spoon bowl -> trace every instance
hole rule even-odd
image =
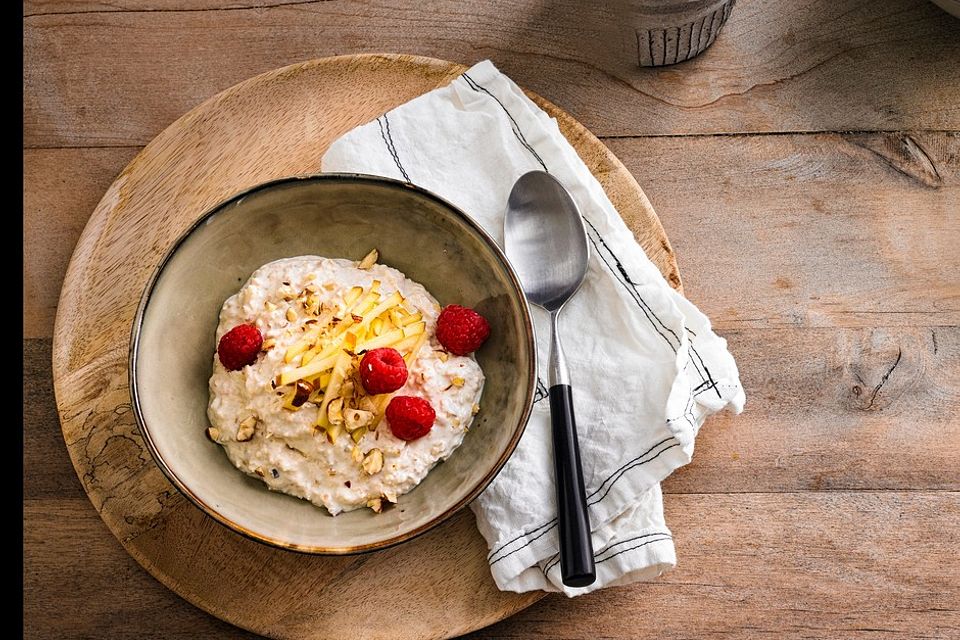
[[[578,289],[586,274],[589,256],[589,247],[583,222],[576,205],[564,187],[549,173],[534,171],[523,175],[516,183],[508,199],[508,213],[505,218],[505,250],[520,279],[529,301],[552,312],[557,311]]]

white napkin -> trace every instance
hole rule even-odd
[[[738,414],[746,401],[736,366],[724,340],[712,332],[709,320],[667,283],[636,242],[596,180],[550,118],[489,62],[483,61],[445,87],[427,93],[342,136],[322,158],[322,170],[375,174],[408,181],[434,192],[462,208],[502,244],[504,207],[515,179],[532,169],[548,170],[571,192],[585,219],[592,252],[586,282],[561,314],[560,325],[570,370],[598,575],[595,584],[579,590],[563,587],[560,577],[549,410],[545,397],[549,328],[547,313],[534,307],[541,376],[533,414],[517,449],[499,475],[472,505],[480,530],[491,550],[488,559],[494,579],[501,589],[521,592],[537,589],[578,595],[598,588],[654,578],[677,563],[671,534],[665,523],[659,481],[691,459],[695,437],[706,416],[729,405]]]

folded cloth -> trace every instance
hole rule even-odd
[[[586,280],[560,316],[560,328],[570,369],[597,570],[597,581],[587,588],[565,588],[560,577],[549,407],[542,375],[531,419],[516,450],[498,476],[472,505],[479,529],[490,547],[488,562],[499,589],[521,592],[538,589],[578,595],[598,588],[654,578],[677,563],[671,533],[664,522],[660,481],[692,457],[695,437],[706,416],[728,406],[739,414],[745,401],[735,361],[702,312],[670,287],[636,242],[597,181],[562,134],[557,124],[489,61],[483,61],[446,86],[427,93],[351,131],[333,143],[322,159],[323,171],[366,173],[401,179],[431,190],[463,209],[502,244],[504,207],[515,179],[532,169],[549,171],[569,190],[583,215],[592,253]],[[549,316],[541,309],[533,307],[541,372],[547,372]]]

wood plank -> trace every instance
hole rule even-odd
[[[25,0],[23,4],[23,17],[42,15],[84,13],[133,12],[184,11],[199,11],[215,9],[222,10],[262,9],[268,6],[304,4],[310,0],[136,0],[113,0],[109,1],[85,0]]]
[[[54,396],[51,366],[51,339],[23,340],[23,498],[57,497],[86,498],[67,451],[62,434]]]
[[[687,296],[709,315],[720,331],[741,327],[804,326],[952,326],[960,324],[960,147],[960,133],[926,133],[793,135],[606,140],[607,144],[637,178],[658,213],[677,254]]]
[[[769,3],[762,0],[740,0],[715,45],[707,53],[679,67],[640,69],[637,64],[635,25],[614,5],[585,5],[577,0],[550,3],[475,3],[466,16],[461,2],[450,0],[423,5],[391,0],[353,4],[347,11],[341,3],[270,3],[251,9],[197,11],[175,2],[124,3],[121,8],[142,7],[139,11],[103,11],[29,16],[24,26],[24,138],[27,147],[143,145],[171,121],[216,92],[257,73],[305,59],[348,52],[402,51],[469,63],[490,57],[520,84],[559,104],[599,136],[830,130],[960,129],[960,83],[951,81],[960,62],[960,23],[924,0],[840,0],[830,3]],[[48,3],[35,3],[24,11],[43,11]]]
[[[658,212],[679,257],[687,295],[707,313],[720,330],[790,326],[952,326],[960,321],[960,215],[960,133],[843,134],[610,139],[606,141],[639,181]],[[25,150],[24,239],[24,320],[26,337],[50,337],[62,279],[77,236],[108,185],[137,149]],[[764,250],[746,250],[764,244]]]
[[[739,329],[725,333],[738,364],[747,397],[745,413],[737,418],[723,412],[709,419],[698,437],[693,462],[670,476],[662,487],[666,493],[683,493],[869,489],[960,489],[960,327],[937,328],[843,329]]]
[[[23,218],[24,227],[23,290],[24,303],[23,312],[24,338],[52,336],[59,293],[69,260],[77,240],[92,211],[116,176],[139,149],[133,148],[112,148],[108,149],[29,150],[23,152],[24,173]]]
[[[742,418],[721,414],[710,419],[700,434],[693,462],[675,473],[663,484],[666,493],[768,492],[810,490],[941,489],[960,490],[960,370],[960,327],[941,328],[847,329],[738,329],[726,335],[739,364],[749,404]],[[50,382],[50,340],[24,340],[25,479],[24,496],[31,498],[82,494],[62,440]]]
[[[681,566],[652,583],[607,590],[572,600],[553,595],[514,617],[468,638],[564,638],[601,637],[615,639],[715,637],[840,638],[947,638],[960,633],[960,562],[955,551],[960,542],[960,494],[949,492],[848,492],[666,496],[666,514],[677,544]],[[27,638],[68,637],[109,637],[118,639],[150,637],[251,637],[203,613],[176,597],[138,568],[109,534],[86,499],[29,499],[25,505],[24,612]]]

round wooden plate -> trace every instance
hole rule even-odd
[[[434,638],[458,635],[494,623],[537,601],[543,593],[502,593],[495,588],[485,559],[487,548],[468,509],[431,532],[393,549],[352,557],[309,556],[268,547],[237,535],[200,512],[175,490],[152,461],[135,426],[127,383],[128,344],[132,319],[144,285],[170,244],[205,210],[243,189],[283,176],[318,172],[321,154],[340,134],[456,77],[467,67],[434,59],[399,55],[356,55],[309,61],[262,74],[216,95],[169,126],[122,171],[94,211],[76,247],[62,289],[54,336],[53,373],[63,434],[78,475],[94,507],[128,552],[161,582],[198,607],[233,624],[274,638]],[[681,286],[678,271],[668,240],[650,204],[633,178],[609,150],[572,117],[538,96],[531,96],[553,117],[600,182],[652,260],[675,287]]]

